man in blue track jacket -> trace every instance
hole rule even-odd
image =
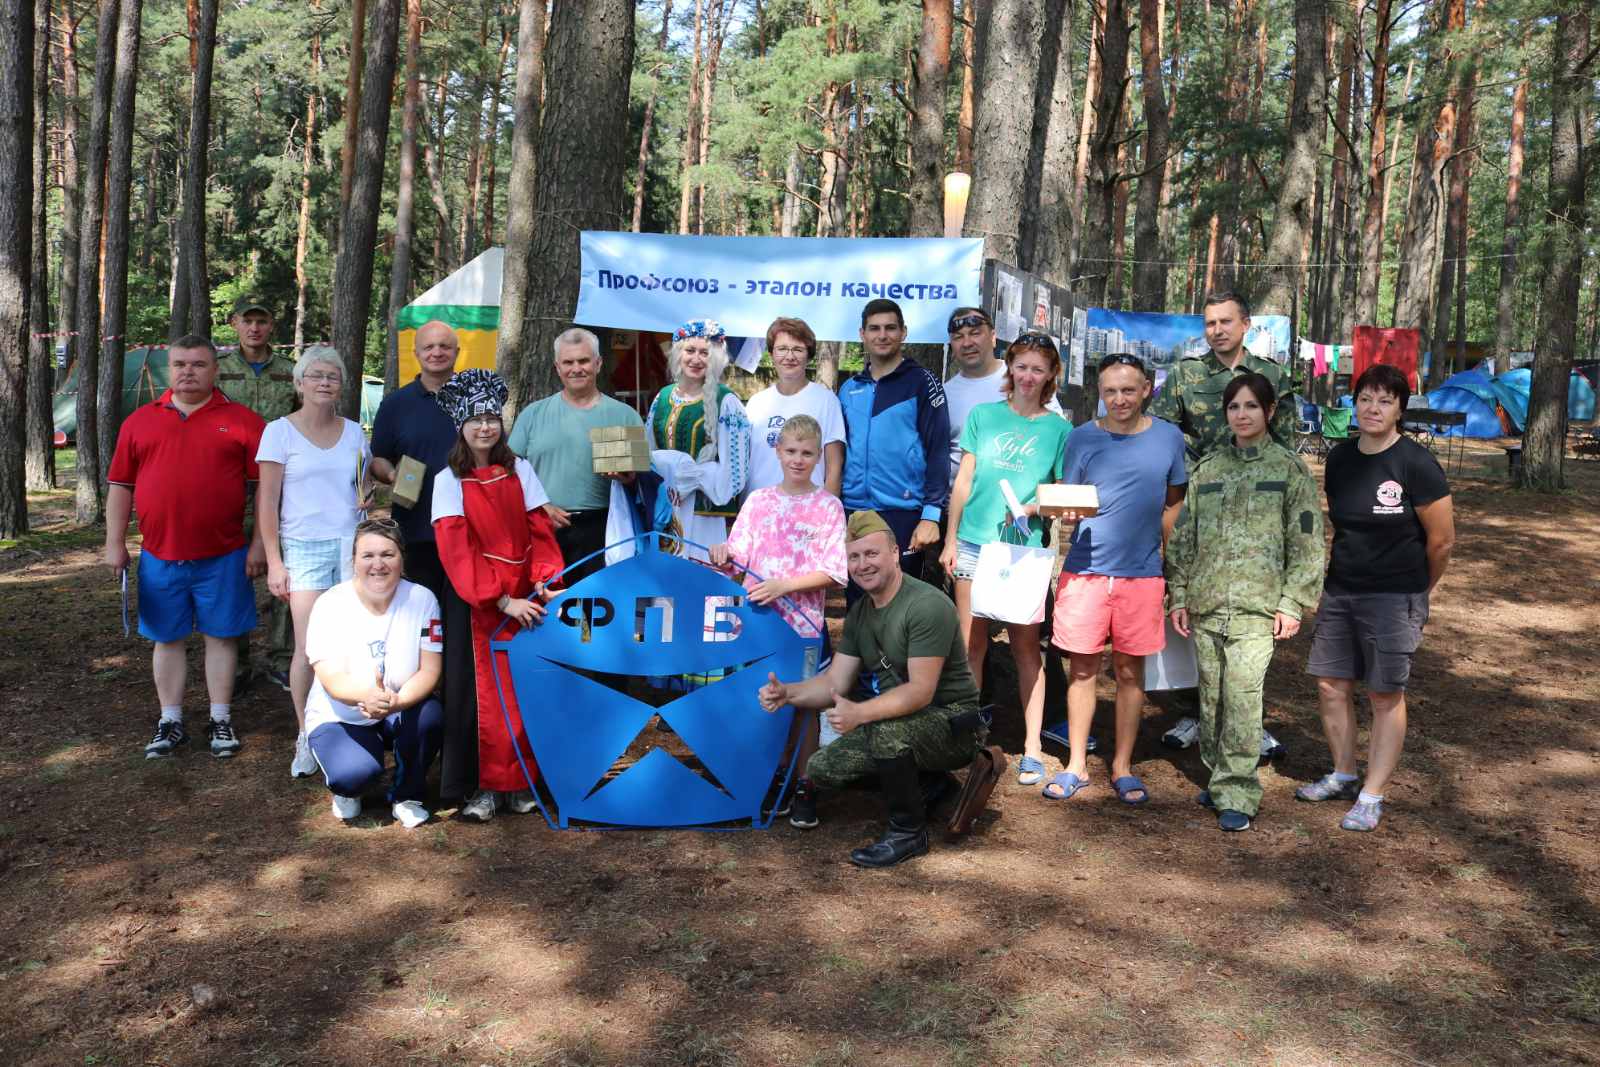
[[[847,512],[874,509],[888,522],[901,549],[901,569],[914,577],[921,577],[923,548],[940,540],[938,523],[949,493],[949,424],[945,393],[938,378],[900,353],[907,332],[900,306],[890,299],[874,299],[863,307],[860,335],[866,354],[866,368],[843,383],[839,393],[847,430],[847,451],[843,479],[843,503]],[[859,593],[852,582],[849,591],[853,599]]]

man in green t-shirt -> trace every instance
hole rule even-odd
[[[987,755],[979,756],[987,733],[953,605],[943,593],[901,571],[898,547],[890,527],[876,511],[865,510],[852,513],[846,531],[848,574],[865,593],[846,614],[842,637],[827,671],[802,682],[783,683],[773,674],[759,692],[760,703],[771,712],[789,703],[799,710],[828,709],[829,724],[842,736],[812,755],[805,773],[820,788],[837,788],[876,775],[889,813],[887,829],[878,842],[852,851],[850,861],[862,867],[887,867],[928,851],[927,811],[942,796],[950,771],[971,763],[963,803],[999,775],[999,768]],[[847,698],[864,669],[871,674],[867,689],[877,695],[859,702]]]

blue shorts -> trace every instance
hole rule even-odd
[[[353,559],[350,542],[339,538],[320,539],[282,538],[280,547],[283,561],[288,574],[290,592],[311,591],[324,591],[351,577],[353,572]]]
[[[155,643],[183,640],[196,631],[211,637],[230,638],[249,633],[258,624],[252,583],[245,573],[247,549],[243,547],[218,557],[189,561],[164,561],[147,550],[141,551],[137,567],[139,633]]]

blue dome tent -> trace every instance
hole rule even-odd
[[[1427,394],[1428,406],[1435,410],[1462,412],[1468,417],[1465,425],[1441,428],[1440,435],[1464,436],[1476,438],[1498,438],[1504,433],[1498,413],[1499,396],[1490,377],[1480,371],[1470,370],[1454,374],[1433,391]]]
[[[1517,368],[1495,378],[1493,384],[1516,430],[1520,433],[1524,428],[1531,384],[1531,368]],[[1573,372],[1569,381],[1568,396],[1568,419],[1575,421],[1589,421],[1596,417],[1596,396],[1594,388],[1583,375]]]

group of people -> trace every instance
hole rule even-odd
[[[1097,681],[1109,643],[1116,694],[1109,784],[1122,803],[1144,805],[1152,795],[1132,765],[1144,697],[1143,663],[1175,634],[1194,642],[1200,685],[1168,743],[1197,743],[1211,778],[1197,801],[1215,810],[1221,830],[1247,830],[1261,805],[1262,683],[1275,646],[1317,608],[1310,660],[1334,768],[1295,794],[1304,801],[1350,800],[1345,829],[1374,830],[1403,743],[1408,669],[1454,539],[1449,487],[1431,454],[1399,432],[1410,385],[1398,370],[1376,365],[1353,384],[1359,435],[1329,455],[1324,479],[1334,539],[1325,558],[1322,511],[1312,474],[1287,445],[1293,417],[1284,370],[1244,350],[1250,307],[1236,292],[1206,298],[1207,354],[1178,363],[1152,405],[1152,372],[1135,356],[1112,352],[1096,368],[1101,416],[1074,428],[1056,402],[1062,355],[1047,334],[1026,332],[998,351],[991,317],[980,308],[955,308],[947,323],[956,372],[947,383],[904,356],[905,318],[892,300],[870,301],[860,317],[865,366],[834,392],[808,378],[818,339],[801,319],[777,318],[765,336],[777,381],[744,403],[725,383],[727,340],[715,320],[689,320],[672,337],[668,383],[643,417],[599,390],[599,340],[576,326],[557,336],[552,355],[561,390],[524,407],[506,430],[507,385],[492,370],[455,370],[460,345],[449,325],[432,321],[416,331],[417,378],[383,400],[369,442],[339,411],[346,365],[335,350],[311,346],[293,363],[244,346],[270,335],[270,309],[248,298],[235,311],[244,369],[227,369],[208,338],[191,334],[170,347],[171,389],[125,421],[110,471],[106,563],[125,570],[130,512],[140,516],[139,629],[150,641],[161,716],[145,755],[166,757],[188,742],[182,710],[188,634],[204,634],[210,752],[228,758],[240,749],[229,715],[238,644],[257,624],[252,578],[262,575],[293,636],[286,678],[299,726],[290,773],[325,775],[336,817],[353,819],[394,751],[390,811],[406,827],[427,821],[425,775],[440,756],[439,795],[471,820],[534,810],[537,769],[511,692],[502,711],[488,636],[542,623],[551,590],[603,567],[610,514],[640,475],[595,473],[589,431],[620,426],[643,428],[679,552],[727,572],[805,636],[826,635],[826,590],[847,587],[841,638],[810,679],[768,679],[755,700],[797,709],[798,782],[778,806],[796,828],[816,827],[820,792],[875,780],[889,816],[883,836],[850,856],[860,866],[887,866],[926,851],[929,812],[958,792],[957,811],[983,804],[1001,763],[985,749],[989,719],[980,699],[991,621],[972,611],[982,549],[996,541],[1049,548],[1052,526],[1039,512],[1040,484],[1093,485],[1097,507],[1063,515],[1062,567],[1042,623],[1007,623],[1025,724],[1018,783],[1043,781],[1044,657],[1067,659],[1067,758],[1042,795],[1063,802],[1087,788]],[[299,403],[267,421],[251,402],[284,363]],[[1354,688],[1365,682],[1374,716],[1366,778],[1358,778]],[[368,517],[376,484],[394,484],[407,468],[424,473],[384,518]],[[943,569],[952,589],[923,579],[925,560]]]

